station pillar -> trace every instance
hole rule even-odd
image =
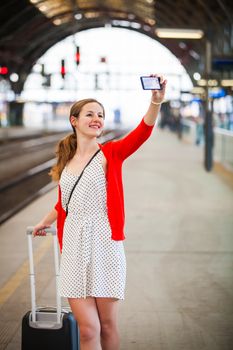
[[[12,102],[9,102],[9,113],[8,120],[9,126],[22,126],[23,124],[23,113],[24,103],[14,101],[10,101]]]
[[[211,47],[211,43],[207,38],[206,42],[205,63],[206,88],[205,110],[204,132],[205,139],[204,156],[204,164],[205,168],[207,171],[211,171],[213,166],[213,148],[214,142],[213,121],[213,116],[212,105],[209,96],[209,86],[208,82],[211,75],[212,58]]]

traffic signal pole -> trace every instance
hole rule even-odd
[[[60,72],[63,80],[64,78],[65,80],[66,71],[65,64],[65,60],[63,59],[62,58],[61,63]]]

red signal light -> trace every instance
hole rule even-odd
[[[76,64],[79,65],[80,63],[80,51],[79,47],[76,47],[76,51],[75,58]]]
[[[100,62],[103,63],[107,63],[107,58],[103,56],[104,57],[100,57]]]
[[[0,66],[0,74],[3,75],[7,75],[9,70],[8,71],[8,67],[4,66]]]

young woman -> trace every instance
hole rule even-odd
[[[97,138],[101,133],[104,127],[105,112],[102,104],[94,99],[86,99],[76,102],[72,107],[70,113],[70,120],[73,130],[73,134],[69,135],[59,143],[57,155],[57,163],[52,169],[51,174],[54,180],[59,180],[58,201],[54,209],[39,223],[34,228],[34,236],[45,235],[44,229],[57,220],[58,236],[61,252],[60,281],[60,292],[62,297],[67,297],[73,313],[79,325],[80,333],[81,350],[119,350],[119,338],[117,324],[119,301],[124,299],[126,272],[126,264],[123,243],[124,237],[124,204],[121,168],[123,161],[140,147],[143,142],[150,136],[162,102],[165,94],[166,81],[161,77],[162,90],[152,90],[152,96],[148,110],[138,126],[121,140],[107,142],[103,145],[97,143]]]

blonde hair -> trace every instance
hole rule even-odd
[[[77,147],[77,138],[75,129],[72,125],[73,131],[73,133],[67,136],[58,143],[56,150],[56,155],[57,161],[56,165],[54,165],[49,173],[49,174],[52,178],[52,180],[57,181],[59,181],[62,172],[65,166],[70,159],[72,159],[76,151]],[[82,109],[87,103],[91,103],[93,102],[97,103],[102,107],[103,111],[103,115],[105,116],[105,113],[103,105],[95,99],[89,98],[87,99],[83,99],[73,104],[70,110],[70,114],[69,119],[73,116],[77,118],[78,118],[80,113]]]

